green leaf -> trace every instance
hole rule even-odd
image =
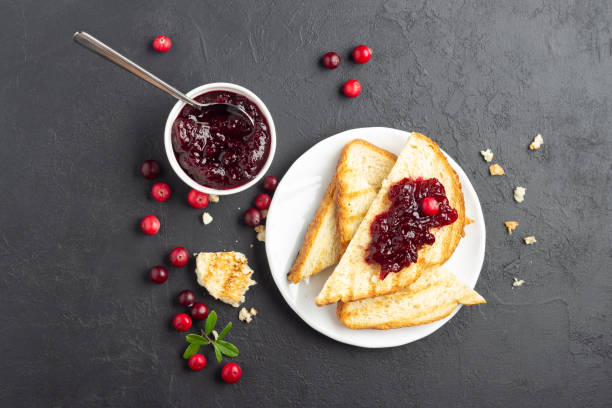
[[[233,344],[226,341],[221,340],[217,340],[215,343],[217,347],[221,352],[224,355],[228,357],[234,357],[238,356],[239,352],[238,348],[234,345]]]
[[[214,342],[212,343],[215,351],[216,357],[219,363],[222,361],[222,353],[219,347],[216,343],[217,342]]]
[[[205,332],[208,336],[209,335],[215,327],[217,320],[217,315],[215,311],[211,311],[206,320],[205,325]]]
[[[186,341],[193,344],[205,345],[209,343],[209,341],[202,336],[197,334],[188,334],[186,337]]]
[[[218,336],[217,340],[220,340],[224,338],[232,328],[232,324],[233,323],[229,322]]]
[[[199,351],[200,345],[201,344],[191,343],[186,349],[183,355],[184,360],[185,359],[188,359]]]

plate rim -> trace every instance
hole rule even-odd
[[[288,295],[283,288],[279,279],[286,278],[286,274],[278,277],[273,273],[270,258],[269,241],[266,239],[265,245],[268,267],[277,288],[281,294],[286,304],[309,326],[317,332],[336,341],[356,347],[373,349],[397,347],[415,342],[431,335],[437,331],[452,319],[462,307],[462,304],[458,304],[454,311],[447,316],[434,323],[440,324],[430,332],[418,338],[406,341],[400,340],[390,344],[371,344],[365,345],[351,340],[332,332],[323,331],[290,301],[287,298]],[[441,148],[443,153],[455,171],[461,173],[468,182],[465,186],[462,182],[462,190],[469,189],[475,200],[475,204],[477,211],[476,217],[482,221],[482,227],[479,231],[479,248],[481,248],[477,261],[478,269],[473,284],[469,283],[466,285],[474,289],[478,280],[483,267],[486,248],[486,227],[481,204],[478,195],[469,178],[461,166],[449,155]],[[277,188],[281,186],[287,174],[297,165],[300,160],[312,150],[324,143],[329,143],[329,139],[342,138],[347,134],[368,131],[378,132],[381,131],[388,131],[399,132],[407,135],[413,133],[404,130],[386,127],[363,127],[350,129],[334,134],[323,139],[313,145],[302,153],[291,165],[284,174],[278,184]],[[269,210],[270,215],[274,207],[274,199],[273,197]],[[353,140],[361,137],[356,135]],[[382,330],[379,332],[383,333],[386,331]]]

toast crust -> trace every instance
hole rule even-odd
[[[397,156],[362,139],[355,139],[347,144],[343,149],[337,171],[336,207],[337,231],[342,253],[346,249],[371,203],[380,189],[382,182],[389,172],[397,159]],[[353,151],[357,151],[361,148],[365,149],[378,155],[378,163],[365,164],[356,170],[349,157]],[[354,208],[355,204],[361,204],[363,208]],[[355,203],[355,199],[363,198],[360,202]],[[362,181],[355,186],[357,180]]]
[[[418,279],[423,269],[444,263],[453,253],[461,238],[465,221],[465,209],[462,188],[457,175],[436,143],[422,134],[412,133],[392,170],[384,181],[378,193],[334,271],[315,300],[316,304],[320,306],[330,304],[339,301],[348,302],[390,294],[407,287]],[[370,241],[369,228],[375,216],[387,209],[390,205],[387,195],[389,187],[405,177],[415,178],[420,177],[429,178],[436,177],[444,186],[451,206],[457,210],[458,217],[454,224],[431,231],[436,239],[435,243],[420,250],[417,262],[412,264],[398,272],[389,274],[383,281],[377,279],[380,267],[365,262],[365,251]]]
[[[325,192],[320,205],[315,214],[313,220],[309,226],[305,235],[303,246],[299,251],[295,261],[288,274],[288,278],[292,283],[297,283],[302,279],[315,274],[328,267],[337,263],[341,256],[337,244],[320,248],[320,253],[315,255],[317,241],[319,234],[327,232],[332,235],[334,241],[336,241],[336,207],[334,202],[334,198],[336,189],[336,175],[334,174]],[[315,265],[308,265],[313,262]]]
[[[382,330],[426,324],[442,319],[454,311],[458,304],[471,305],[486,303],[485,299],[475,291],[460,282],[455,275],[438,266],[434,266],[425,270],[420,278],[407,288],[393,294],[348,303],[338,302],[336,312],[338,319],[346,326],[351,329],[378,329]]]

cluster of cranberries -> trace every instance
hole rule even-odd
[[[189,256],[187,250],[183,247],[176,247],[170,252],[169,259],[171,264],[176,267],[181,267],[185,266],[188,262]],[[168,271],[166,267],[160,265],[152,267],[149,271],[149,275],[152,281],[156,283],[161,284],[165,282],[168,278]]]
[[[209,309],[203,302],[196,302],[194,293],[190,290],[182,290],[178,296],[178,302],[189,309],[189,314],[185,313],[180,313],[175,316],[173,320],[173,325],[175,329],[182,332],[191,328],[192,324],[192,320],[203,320],[209,315]]]
[[[353,61],[359,64],[364,64],[370,61],[373,52],[372,49],[364,45],[359,45],[353,49],[352,56]],[[361,93],[362,89],[361,83],[354,79],[349,79],[343,86],[343,91],[346,96],[352,98],[356,97]],[[329,69],[335,69],[340,65],[341,59],[338,53],[334,52],[328,52],[323,57],[322,62],[325,67]]]
[[[167,183],[161,182],[157,182],[152,187],[151,194],[153,199],[158,202],[164,202],[170,198],[171,194],[171,188]],[[161,226],[160,220],[155,215],[148,215],[141,220],[141,230],[148,235],[152,235],[157,234]],[[205,208],[209,202],[209,196],[196,190],[192,189],[188,194],[187,199],[188,203],[194,208],[199,209]],[[158,163],[152,160],[148,160],[142,163],[140,170],[141,175],[148,179],[153,179],[157,178],[160,172],[160,167]]]
[[[178,296],[178,302],[183,306],[189,308],[189,314],[185,313],[180,313],[175,316],[173,320],[173,325],[175,329],[181,332],[189,330],[192,325],[192,320],[203,320],[208,317],[209,311],[208,307],[203,302],[196,302],[195,294],[190,290],[182,290]],[[223,380],[228,383],[234,383],[240,379],[242,372],[240,366],[235,363],[228,363],[223,367],[221,375]],[[202,370],[206,365],[207,360],[203,354],[195,354],[188,359],[188,365],[192,371],[197,371]]]
[[[187,331],[191,328],[193,320],[203,320],[208,317],[209,309],[203,302],[196,302],[195,294],[190,290],[182,290],[178,296],[178,302],[188,309],[188,313],[180,313],[174,316],[172,323],[175,329],[181,332]],[[176,247],[169,253],[169,263],[175,267],[183,267],[187,265],[189,260],[189,253],[185,247]],[[240,379],[242,372],[240,366],[235,363],[228,363],[223,367],[221,375],[224,381],[228,383],[234,383]],[[155,182],[150,193],[155,201],[163,202],[169,199],[171,195],[171,190],[169,184],[162,182]],[[203,209],[210,203],[208,195],[192,189],[187,196],[187,201],[193,208]],[[157,178],[160,173],[160,166],[156,161],[147,160],[140,166],[140,173],[144,178],[152,180]],[[148,235],[154,235],[159,231],[161,224],[158,218],[152,214],[143,218],[141,222],[141,230]],[[149,276],[152,281],[158,284],[164,283],[168,278],[168,269],[164,266],[158,265],[149,269]],[[188,361],[188,366],[195,371],[202,370],[206,365],[206,358],[201,354],[194,354]],[[158,51],[165,52],[170,48],[170,41],[166,37],[162,37],[167,39],[167,49]],[[268,198],[265,208],[269,207],[270,198],[267,194],[263,194]],[[274,186],[273,190],[276,186],[277,180],[273,178]],[[153,46],[156,47],[156,41]]]
[[[266,193],[261,193],[256,197],[255,202],[255,208],[251,208],[246,211],[244,215],[244,222],[251,227],[255,227],[261,224],[263,218],[261,212],[263,210],[268,210],[271,202],[271,196]],[[277,178],[273,176],[268,176],[264,178],[263,185],[264,190],[269,192],[273,192],[276,188],[278,184]]]
[[[170,264],[176,267],[182,267],[187,265],[189,257],[188,251],[183,247],[176,247],[170,252],[169,257]],[[171,190],[169,184],[162,182],[157,182],[152,186],[151,194],[154,200],[159,202],[163,202],[169,199],[171,195]],[[148,235],[154,235],[159,231],[161,224],[159,219],[153,215],[148,215],[141,220],[141,230]],[[192,189],[187,196],[187,200],[192,207],[197,209],[201,209],[207,206],[209,202],[209,196],[205,194]],[[142,176],[148,179],[154,179],[158,177],[160,173],[160,166],[156,161],[150,160],[143,162],[140,168],[140,172]],[[150,279],[154,282],[160,284],[165,282],[168,278],[168,271],[166,267],[159,265],[152,267],[149,271]]]

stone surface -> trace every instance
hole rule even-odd
[[[611,157],[612,99],[612,9],[608,1],[387,1],[233,2],[156,0],[23,2],[6,2],[0,15],[3,52],[0,123],[3,144],[0,153],[0,290],[1,322],[0,397],[4,406],[100,407],[105,406],[458,406],[527,407],[610,406],[612,395]],[[487,256],[477,287],[489,304],[463,309],[449,324],[420,342],[388,350],[364,350],[337,343],[312,330],[284,303],[269,274],[263,244],[257,242],[252,229],[238,222],[259,191],[253,189],[207,207],[216,222],[205,228],[186,200],[187,189],[170,170],[164,158],[161,133],[173,99],[71,43],[76,28],[90,32],[183,90],[214,81],[230,81],[249,87],[266,102],[275,119],[279,138],[277,154],[270,173],[281,177],[295,159],[318,140],[353,127],[384,126],[420,131],[434,138],[465,169],[480,196],[487,224]],[[151,266],[166,262],[168,252],[178,244],[194,251],[238,250],[248,256],[258,284],[249,292],[246,307],[255,306],[261,312],[250,326],[238,321],[238,310],[214,301],[196,286],[192,267],[171,270],[166,284],[153,286],[145,275]],[[233,386],[223,384],[213,354],[207,351],[208,365],[201,373],[191,373],[180,356],[185,345],[182,335],[171,329],[171,317],[182,310],[174,296],[187,287],[219,314],[221,322],[234,321],[230,338],[239,346],[243,378]],[[149,199],[151,182],[137,175],[140,162],[152,158],[163,164],[162,179],[173,187],[173,197],[164,204]],[[373,61],[362,66],[349,62],[350,49],[362,42],[374,49]],[[162,221],[160,235],[149,237],[139,232],[138,220],[152,212]],[[507,175],[491,178],[479,151],[490,147]],[[338,50],[344,61],[336,71],[323,70],[318,60],[328,50]],[[341,85],[349,78],[359,79],[365,90],[352,100],[340,96]],[[173,49],[164,55],[151,50],[151,40],[160,33],[172,37]],[[515,185],[527,187],[526,201],[518,205],[511,196]],[[545,140],[540,151],[529,151],[528,144],[540,132]],[[511,219],[521,223],[513,235],[507,234],[503,221]],[[539,242],[527,247],[521,237],[534,234]],[[512,287],[514,276],[527,281],[521,288]]]

